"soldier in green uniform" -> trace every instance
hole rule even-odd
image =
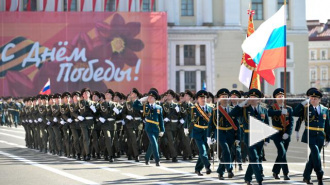
[[[168,90],[166,94],[167,98],[166,97],[166,102],[162,105],[163,109],[165,128],[166,132],[165,133],[165,137],[167,140],[167,148],[165,149],[169,150],[170,157],[172,157],[172,162],[177,162],[177,153],[175,145],[177,139],[179,122],[180,116],[180,108],[178,104],[173,102],[173,98],[174,99],[176,95],[174,91],[172,90]]]
[[[123,133],[123,126],[122,119],[120,113],[122,109],[121,101],[122,99],[122,94],[119,92],[115,92],[114,94],[113,101],[115,104],[115,106],[113,110],[115,112],[116,116],[116,122],[115,120],[116,125],[116,129],[113,141],[113,157],[119,158],[121,154],[122,149],[123,137],[122,139]]]
[[[127,152],[129,156],[133,156],[136,162],[139,162],[139,156],[137,138],[138,127],[140,126],[141,120],[141,112],[139,111],[134,110],[133,106],[133,102],[136,101],[138,96],[140,96],[140,95],[139,91],[135,88],[133,88],[129,96],[130,101],[125,102],[122,112],[122,117],[124,118],[125,124],[124,126],[127,137],[128,150]]]
[[[184,132],[184,128],[185,120],[187,120],[187,117],[188,115],[189,117],[191,108],[193,105],[191,102],[192,96],[193,98],[193,93],[189,90],[185,90],[187,91],[181,94],[180,114],[180,121],[179,119],[180,124],[179,133],[179,137],[181,141],[182,145],[183,156],[183,160],[188,160],[186,159],[192,160],[192,152],[190,144],[191,138],[187,135]],[[188,122],[188,127],[189,129],[190,125]]]
[[[46,112],[47,110],[46,117],[46,124],[48,127],[47,126],[48,136],[49,146],[49,150],[54,156],[55,154],[56,149],[55,134],[53,128],[53,117],[52,112],[54,103],[53,96],[54,95],[49,95],[48,98],[48,104],[46,106]]]
[[[116,108],[116,104],[111,100],[113,100],[114,92],[110,89],[108,89],[105,93],[105,101],[100,104],[100,115],[99,119],[102,124],[101,125],[101,129],[103,134],[105,138],[105,148],[106,148],[104,156],[105,156],[105,160],[109,160],[109,162],[113,162],[113,154],[114,156],[113,149],[113,141],[116,129],[116,125],[117,126],[115,122],[116,118],[116,114],[114,110]]]
[[[100,112],[100,106],[99,102],[101,95],[98,91],[94,91],[92,95],[92,99],[95,107],[96,108],[96,112],[94,112],[94,127],[92,131],[92,144],[93,148],[92,157],[94,158],[101,159],[100,153],[100,149],[99,142],[101,131],[101,123],[99,119],[98,119]],[[95,155],[96,152],[96,157]]]
[[[47,147],[48,139],[47,126],[48,128],[46,117],[47,112],[46,105],[46,101],[48,101],[48,95],[41,95],[41,104],[39,104],[38,109],[39,113],[38,114],[39,116],[38,121],[37,119],[40,129],[40,134],[42,139],[40,147],[41,146],[40,150],[41,152],[44,151],[44,153],[47,153]]]
[[[70,158],[71,158],[71,134],[69,126],[68,119],[71,118],[69,104],[71,98],[71,94],[68,92],[63,92],[61,96],[61,102],[60,109],[61,115],[60,119],[61,129],[63,134],[64,152],[64,156]]]
[[[165,130],[163,116],[163,111],[161,106],[156,104],[156,99],[159,99],[159,96],[157,92],[158,91],[152,90],[148,92],[148,97],[147,99],[148,103],[143,103],[143,104],[139,101],[135,101],[133,105],[134,109],[137,111],[143,110],[143,116],[145,119],[145,130],[149,139],[149,144],[145,157],[145,164],[149,166],[149,161],[152,153],[156,163],[156,166],[160,166],[159,150],[158,143],[158,137],[163,137]],[[145,100],[145,98],[144,97],[141,101]]]
[[[278,153],[275,163],[272,170],[274,179],[280,179],[279,175],[281,168],[284,175],[284,180],[290,180],[289,175],[288,176],[289,171],[287,163],[286,155],[291,138],[292,131],[293,127],[293,116],[292,118],[293,111],[290,106],[285,106],[284,101],[284,89],[278,87],[273,93],[273,98],[276,98],[276,102],[270,107],[268,111],[268,115],[272,118],[272,125],[275,129],[279,131],[279,132],[275,134],[271,137],[277,149]],[[282,164],[276,164],[280,162]]]
[[[91,92],[89,88],[85,88],[81,90],[81,91],[83,98],[83,99],[79,101],[79,107],[80,115],[77,117],[80,122],[80,125],[82,133],[84,150],[84,160],[88,162],[91,158],[91,153],[89,143],[90,145],[90,138],[91,132],[94,126],[93,116],[95,111],[96,113],[96,109],[93,103],[90,98],[91,94]]]
[[[208,159],[207,152],[207,132],[209,119],[211,115],[212,109],[211,107],[206,104],[206,99],[208,94],[205,90],[201,90],[196,93],[196,95],[197,103],[193,106],[192,106],[190,110],[190,114],[185,122],[185,133],[189,135],[188,127],[188,123],[193,124],[194,126],[191,133],[191,137],[194,138],[199,151],[199,155],[195,168],[195,172],[198,176],[202,176],[201,170],[205,167],[206,171],[206,175],[211,173],[210,165],[211,167],[211,165]]]
[[[307,161],[303,175],[303,181],[308,184],[312,184],[311,179],[311,175],[313,168],[316,173],[319,185],[323,185],[323,175],[324,173],[322,169],[320,153],[323,147],[328,145],[330,140],[330,131],[329,112],[328,108],[323,106],[320,102],[322,97],[322,93],[317,89],[312,89],[306,92],[309,98],[296,106],[292,114],[297,117],[303,117],[305,120],[306,126],[305,124],[306,129],[304,131],[301,142],[308,144],[310,149],[310,153],[308,161]]]
[[[234,144],[238,145],[240,141],[240,135],[239,124],[236,117],[231,114],[233,108],[229,106],[228,98],[230,93],[228,89],[223,88],[217,92],[216,96],[219,100],[219,107],[214,108],[211,115],[209,122],[209,126],[207,132],[207,139],[208,145],[212,145],[211,136],[212,131],[214,133],[214,137],[218,144],[218,147],[222,149],[222,153],[220,158],[221,162],[219,166],[217,170],[219,178],[219,180],[224,180],[223,176],[226,168],[228,174],[228,178],[232,178],[234,177],[232,161],[231,156],[231,148]],[[222,165],[221,163],[226,163]]]
[[[52,124],[51,124],[55,135],[55,139],[57,155],[62,156],[62,151],[63,147],[61,129],[60,131],[60,126],[61,126],[59,122],[60,122],[60,118],[61,114],[60,109],[60,104],[61,94],[57,93],[53,96],[54,103],[52,106]]]
[[[78,102],[79,104],[81,93],[78,91],[76,91],[71,94],[73,101],[73,103],[69,105],[70,111],[70,115],[71,117],[67,120],[70,124],[70,128],[72,133],[73,139],[73,144],[75,152],[77,156],[77,160],[81,160],[81,156],[83,147],[84,146],[80,144],[80,139],[82,136],[78,118],[79,114],[79,107]]]

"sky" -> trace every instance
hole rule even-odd
[[[327,21],[327,19],[330,19],[330,0],[306,0],[306,20],[320,20],[320,22],[324,22],[323,23]]]

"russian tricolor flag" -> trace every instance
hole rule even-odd
[[[246,38],[242,45],[243,51],[249,55],[257,65],[257,73],[262,77],[269,83],[274,86],[275,82],[275,76],[273,70],[274,69],[286,66],[286,5],[283,5],[275,14],[262,24],[259,27],[253,34]]]
[[[49,78],[46,84],[45,84],[43,88],[39,93],[39,94],[44,95],[50,95],[51,93],[50,84],[50,80]]]

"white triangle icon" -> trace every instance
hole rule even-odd
[[[275,129],[268,125],[250,115],[249,120],[250,125],[249,123],[250,129],[249,127],[250,133],[249,138],[250,142],[249,143],[249,147],[250,147],[268,137],[278,132],[279,131]]]

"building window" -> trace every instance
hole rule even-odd
[[[206,53],[205,49],[205,45],[201,45],[200,48],[200,65],[206,65],[206,54],[205,51]]]
[[[321,59],[323,60],[327,60],[328,56],[327,55],[327,50],[321,50]]]
[[[316,60],[317,58],[316,51],[315,50],[311,50],[310,53],[310,59],[312,60]]]
[[[196,61],[195,58],[195,47],[196,49],[195,45],[185,45],[184,48],[184,65],[193,65],[197,64],[194,62]]]
[[[286,10],[287,16],[286,14],[287,17],[287,21],[289,18],[289,14],[290,16],[289,11],[289,0],[286,0],[286,5],[287,3]],[[284,0],[278,0],[278,11],[282,6],[283,4],[284,6]]]
[[[326,67],[321,67],[321,80],[328,80],[328,68]]]
[[[72,0],[71,3],[70,10],[69,11],[77,11],[77,0]],[[64,11],[68,11],[68,2],[70,0],[64,0]]]
[[[180,92],[180,71],[176,71],[176,92]]]
[[[196,71],[185,71],[185,90],[197,91],[196,90]]]
[[[315,82],[317,78],[317,72],[315,67],[311,67],[310,70],[310,80]]]
[[[290,93],[290,89],[291,85],[290,82],[290,72],[286,72],[286,92],[289,93]],[[281,87],[284,88],[284,72],[281,72]]]
[[[263,20],[263,0],[252,0],[252,10],[255,10],[254,20]]]
[[[291,55],[290,50],[291,49],[290,45],[287,45],[286,54],[287,52],[287,59],[291,59]]]
[[[143,12],[150,12],[151,10],[151,0],[143,0],[142,9]],[[156,4],[155,6],[156,1],[154,1],[153,10],[154,11],[156,11]]]
[[[31,11],[37,11],[37,0],[31,0]],[[27,11],[27,5],[29,0],[23,0],[23,11]]]
[[[181,0],[181,16],[194,16],[194,0]]]
[[[206,81],[206,72],[205,71],[201,71],[201,88],[199,89],[206,90],[207,90]]]
[[[176,65],[179,66],[180,64],[180,45],[176,45]]]
[[[106,11],[108,11],[112,12],[116,11],[116,0],[108,0],[106,6]]]

